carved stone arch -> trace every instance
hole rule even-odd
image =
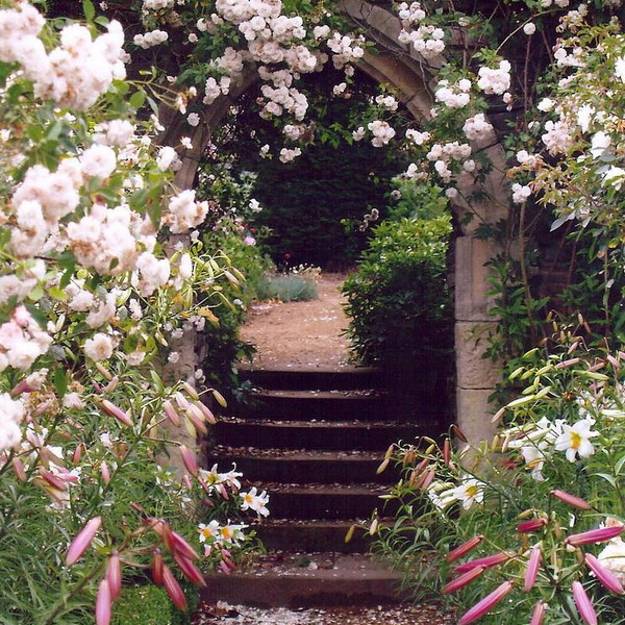
[[[455,346],[456,372],[456,420],[470,440],[475,441],[490,437],[493,430],[490,421],[491,408],[487,402],[500,376],[500,366],[483,358],[487,334],[495,330],[497,322],[489,313],[490,304],[487,263],[499,252],[494,243],[474,238],[475,223],[463,226],[463,232],[454,240]],[[392,87],[417,123],[429,118],[433,102],[432,89],[436,71],[444,62],[442,58],[431,60],[426,64],[413,49],[396,41],[401,27],[398,18],[384,8],[362,0],[341,0],[341,9],[376,42],[377,52],[366,52],[359,64],[360,69],[378,82]],[[202,156],[210,139],[212,130],[218,127],[230,107],[236,104],[239,97],[259,81],[255,67],[246,67],[227,96],[222,96],[202,111],[202,124],[192,129],[191,138],[193,147],[181,156],[183,164],[175,177],[179,188],[191,188]],[[494,165],[481,188],[489,198],[471,207],[479,217],[478,223],[495,223],[509,213],[509,195],[505,175],[505,158],[502,146],[498,144],[487,146],[473,145],[473,150],[484,150]],[[162,145],[178,146],[181,136],[189,135],[190,128],[182,116],[169,109],[160,117],[167,129],[159,140]],[[460,201],[452,208],[461,219],[468,207]],[[468,196],[473,189],[471,183],[459,187],[463,196]]]

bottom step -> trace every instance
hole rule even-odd
[[[282,554],[278,552],[261,558],[249,569],[227,575],[216,573],[206,577],[207,587],[202,590],[202,597],[211,601],[219,600],[233,603],[263,607],[305,607],[339,605],[376,605],[400,602],[399,587],[400,577],[367,555],[360,554],[338,555],[328,553],[306,554]]]
[[[279,519],[273,518],[253,526],[263,544],[270,550],[278,550],[304,552],[315,552],[362,553],[369,551],[371,539],[369,535],[363,528],[371,520],[307,520]],[[345,543],[345,538],[352,524],[357,526],[349,542]]]

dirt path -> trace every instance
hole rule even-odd
[[[240,334],[242,339],[256,346],[257,352],[254,361],[255,366],[271,368],[288,367],[339,368],[348,366],[348,341],[342,334],[349,322],[342,308],[343,297],[340,292],[340,288],[345,278],[344,274],[322,274],[317,285],[319,295],[319,299],[306,302],[275,303],[269,302],[256,303],[251,306],[247,322],[242,328]]]

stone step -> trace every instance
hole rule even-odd
[[[346,391],[320,391],[314,390],[292,391],[255,389],[248,397],[245,405],[237,407],[237,416],[299,421],[312,419],[332,421],[357,420],[378,421],[388,419],[396,410],[394,404],[386,399],[382,393],[373,389],[365,389]],[[396,418],[403,420],[409,415],[403,412]]]
[[[220,468],[234,464],[250,482],[263,481],[291,484],[312,481],[320,483],[341,483],[345,484],[367,482],[390,483],[398,478],[398,472],[389,468],[380,475],[376,475],[376,471],[383,459],[383,453],[368,451],[334,451],[278,449],[234,448],[217,446],[207,453],[207,467],[217,463]]]
[[[328,369],[299,367],[276,369],[257,369],[247,365],[239,365],[238,369],[241,380],[251,381],[252,385],[268,389],[297,390],[315,389],[320,390],[345,390],[363,388],[374,388],[379,386],[379,370],[369,367],[342,367],[338,369]]]
[[[339,421],[277,421],[230,418],[225,417],[214,427],[215,439],[218,444],[238,447],[275,448],[297,448],[328,450],[386,450],[390,444],[403,440],[412,441],[418,436],[424,434],[433,434],[422,424],[413,424],[398,422]]]
[[[265,546],[271,550],[292,550],[300,552],[314,552],[323,551],[343,553],[365,552],[369,549],[371,538],[363,528],[365,520],[342,520],[310,519],[305,520],[279,519],[271,517],[258,524],[252,526]],[[353,524],[357,526],[348,543],[344,540]]]
[[[369,556],[361,554],[336,555],[331,553],[312,554],[271,554],[248,569],[234,572],[229,575],[217,573],[206,576],[207,586],[201,592],[202,598],[212,601],[216,597],[229,603],[251,605],[262,607],[304,607],[342,605],[375,605],[399,602],[399,576],[375,561]]]
[[[270,495],[270,508],[272,516],[277,518],[298,519],[319,519],[332,520],[370,517],[373,511],[377,508],[381,509],[385,501],[378,498],[386,492],[385,487],[378,484],[330,484],[309,482],[300,484],[289,484],[265,483],[257,484],[258,488],[266,489]],[[315,477],[311,475],[309,479]]]

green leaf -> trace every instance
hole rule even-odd
[[[68,374],[66,370],[62,368],[55,369],[53,376],[53,384],[58,395],[62,398],[66,393],[68,388],[69,382],[69,378]]]
[[[131,107],[138,109],[142,107],[146,100],[146,96],[144,90],[137,90],[131,97],[129,102]]]
[[[95,16],[95,8],[91,0],[83,0],[82,4],[83,6],[83,10],[85,17],[88,22],[92,22]]]

